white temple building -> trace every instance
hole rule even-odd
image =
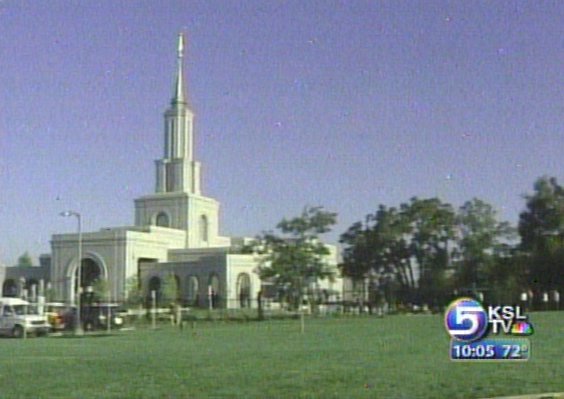
[[[95,280],[102,278],[107,280],[112,300],[121,301],[126,300],[128,282],[134,280],[139,282],[145,296],[152,290],[159,292],[166,276],[173,275],[177,285],[180,299],[187,305],[208,306],[211,299],[214,307],[238,308],[257,305],[255,299],[261,287],[261,281],[255,271],[258,265],[256,257],[250,254],[242,254],[240,248],[251,239],[220,236],[219,215],[219,201],[204,195],[201,191],[200,163],[194,158],[194,114],[189,105],[183,79],[183,36],[179,35],[178,44],[177,69],[173,96],[169,107],[164,114],[164,153],[162,158],[156,161],[156,182],[155,193],[135,199],[135,226],[106,228],[99,231],[82,233],[82,260],[81,285],[83,289],[93,284]],[[77,273],[79,261],[78,246],[79,234],[54,234],[51,242],[50,283],[56,297],[67,302],[74,302],[77,290]],[[342,280],[338,278],[333,282],[320,282],[321,287],[335,291],[342,291]],[[328,264],[336,269],[337,259],[336,247],[330,246],[332,255],[328,259]]]

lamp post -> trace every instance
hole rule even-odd
[[[66,211],[59,214],[64,217],[68,217],[72,216],[77,218],[78,226],[78,259],[77,274],[76,305],[77,307],[76,318],[75,335],[82,335],[83,333],[81,319],[81,278],[82,244],[82,235],[81,218],[81,214],[75,211]]]

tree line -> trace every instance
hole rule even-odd
[[[350,279],[358,297],[370,305],[377,305],[385,302],[393,306],[422,305],[439,308],[456,296],[472,295],[484,298],[487,302],[516,303],[526,295],[531,304],[539,305],[549,295],[563,291],[564,277],[564,190],[554,177],[541,177],[534,183],[534,193],[525,196],[525,208],[520,215],[517,228],[499,219],[493,206],[477,198],[468,201],[457,209],[437,198],[413,198],[397,206],[379,205],[376,211],[350,226],[340,237],[342,248],[342,260],[339,266],[342,275]],[[329,231],[336,222],[336,214],[317,207],[305,209],[301,216],[282,220],[278,225],[278,233],[268,232],[258,236],[251,250],[264,256],[258,271],[262,279],[270,280],[285,291],[288,302],[298,304],[307,293],[308,283],[316,279],[331,278],[331,273],[322,260],[329,252],[318,236]]]
[[[378,210],[351,226],[340,238],[343,249],[343,260],[340,266],[344,275],[379,295],[389,303],[412,304],[425,304],[436,307],[444,306],[453,296],[472,295],[484,297],[491,302],[517,302],[524,292],[537,306],[546,294],[553,295],[554,291],[562,292],[564,277],[564,191],[555,178],[541,177],[534,185],[534,193],[525,197],[525,209],[520,215],[518,227],[514,228],[507,222],[499,221],[495,209],[489,204],[477,198],[468,201],[458,209],[436,198],[425,199],[413,198],[397,207],[379,206]]]

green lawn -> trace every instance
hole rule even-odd
[[[0,398],[234,398],[332,398],[472,398],[545,392],[564,391],[564,313],[532,313],[535,334],[532,338],[532,358],[529,362],[488,364],[482,363],[453,363],[448,358],[449,338],[444,330],[442,316],[390,316],[382,319],[369,317],[306,319],[306,334],[300,334],[300,325],[298,320],[241,323],[199,322],[194,330],[188,329],[182,331],[166,326],[156,331],[143,329],[109,336],[65,338],[0,339]]]

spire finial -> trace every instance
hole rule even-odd
[[[184,89],[183,74],[183,64],[184,42],[184,36],[182,32],[178,36],[177,59],[177,72],[175,90],[174,95],[172,100],[172,104],[185,103]]]
[[[178,36],[178,57],[179,59],[183,58],[184,42],[184,35],[181,31]]]

